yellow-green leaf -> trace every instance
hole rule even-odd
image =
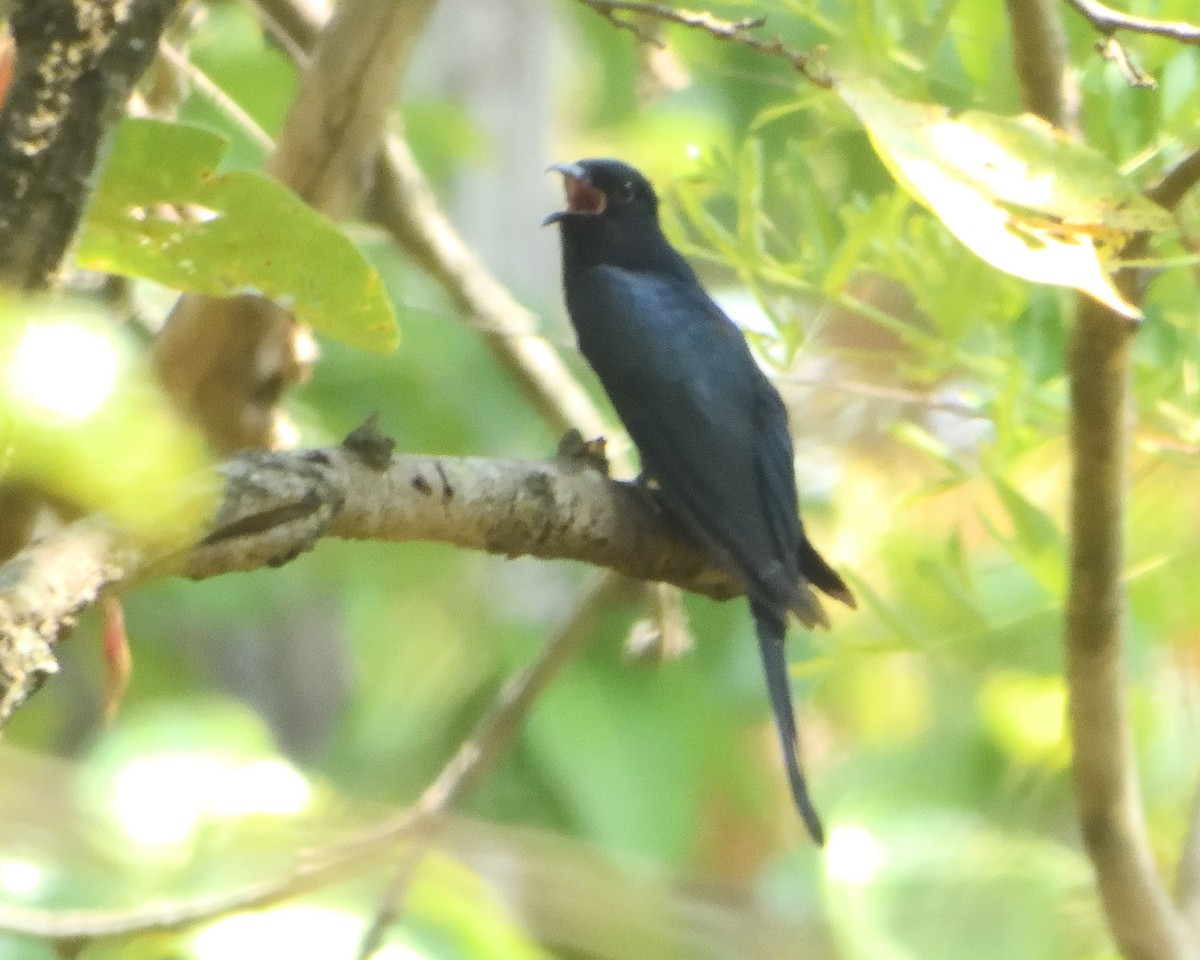
[[[873,80],[839,83],[840,95],[865,125],[876,151],[900,184],[928,207],[960,241],[992,266],[1028,280],[1077,288],[1129,318],[1140,318],[1141,313],[1118,294],[1102,266],[1100,254],[1139,231],[1168,229],[1172,222],[1166,211],[1149,201],[1101,154],[1074,142],[1041,121],[1029,116],[1012,118],[970,110],[954,117],[942,106],[901,100]]]

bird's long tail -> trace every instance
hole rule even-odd
[[[754,618],[767,682],[767,686],[793,798],[808,831],[818,845],[824,845],[824,831],[819,817],[810,799],[804,777],[799,765],[797,732],[784,648],[786,632],[786,615],[751,601],[751,611]]]

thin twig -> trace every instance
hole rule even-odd
[[[1157,87],[1157,80],[1147,73],[1136,63],[1116,36],[1110,35],[1096,42],[1096,50],[1103,59],[1114,64],[1129,86],[1136,88],[1153,89]]]
[[[418,818],[434,818],[450,809],[489,772],[516,737],[522,722],[540,695],[591,637],[604,610],[629,592],[629,582],[620,576],[604,575],[592,588],[577,606],[569,621],[547,642],[534,662],[511,677],[500,690],[488,711],[481,717],[474,729],[436,779],[423,793],[412,809]],[[374,919],[359,948],[358,960],[365,960],[378,949],[388,928],[399,916],[405,891],[417,865],[414,859],[406,857],[378,906]],[[422,846],[429,844],[435,835],[426,834]]]
[[[1180,203],[1188,192],[1200,182],[1200,147],[1177,162],[1157,183],[1150,186],[1146,192],[1148,198],[1169,210],[1174,210]]]
[[[661,4],[631,0],[577,0],[616,26],[633,33],[642,41],[659,45],[661,41],[649,34],[636,23],[619,14],[632,14],[703,31],[716,39],[746,47],[764,55],[784,60],[811,82],[825,89],[833,88],[833,80],[811,55],[787,47],[779,37],[765,41],[752,33],[765,24],[766,17],[745,18],[740,20],[725,20],[708,13],[675,8]]]
[[[900,388],[875,385],[844,379],[829,379],[800,376],[783,377],[779,382],[876,399],[894,401],[898,403],[951,414],[968,419],[987,420],[992,419],[985,411],[966,403],[940,399],[928,393]]]
[[[275,147],[274,141],[249,113],[245,110],[204,72],[173,46],[165,40],[160,40],[158,53],[176,69],[185,75],[193,89],[219,112],[225,115],[253,142],[265,152],[270,153]]]
[[[1186,44],[1200,44],[1200,27],[1186,22],[1157,20],[1119,12],[1095,0],[1065,0],[1078,12],[1101,34],[1111,35],[1119,30],[1166,37]]]

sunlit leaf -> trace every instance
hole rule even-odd
[[[398,344],[398,327],[378,273],[336,226],[272,178],[252,172],[217,173],[216,168],[228,145],[223,137],[198,127],[133,118],[122,124],[92,203],[77,254],[80,264],[98,271],[148,278],[171,288],[219,296],[262,292],[292,310],[298,319],[330,337],[366,350],[389,351]]]
[[[101,511],[142,538],[169,542],[189,536],[206,517],[212,494],[197,478],[207,463],[202,439],[175,414],[140,353],[95,309],[73,302],[41,301],[30,303],[0,303],[0,434],[6,475],[90,511]]]
[[[879,155],[903,187],[934,212],[954,235],[989,264],[1027,280],[1077,288],[1127,317],[1140,319],[1141,313],[1119,295],[1104,272],[1098,251],[1119,245],[1137,231],[1169,229],[1172,221],[1166,212],[1141,196],[1104,156],[1070,140],[1041,121],[1030,117],[1014,118],[970,110],[952,118],[946,107],[900,100],[875,81],[841,82],[840,95],[863,122]]]

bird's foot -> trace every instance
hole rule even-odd
[[[604,437],[585,440],[579,430],[572,428],[561,439],[555,456],[559,459],[594,469],[607,476],[610,472],[606,451],[606,441]]]

